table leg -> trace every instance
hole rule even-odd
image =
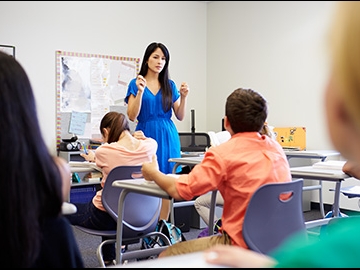
[[[171,198],[170,203],[170,222],[173,224],[175,224],[174,211],[174,200],[175,199]]]
[[[336,183],[334,197],[333,213],[333,217],[338,217],[340,212],[339,202],[340,198],[340,193],[341,181],[339,181],[337,182]]]

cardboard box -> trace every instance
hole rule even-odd
[[[274,130],[274,134],[275,132],[276,139],[279,143],[284,149],[299,150],[306,150],[306,128],[304,127],[275,127]]]

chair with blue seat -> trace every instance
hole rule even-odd
[[[258,188],[252,196],[249,203],[245,214],[242,232],[245,242],[250,249],[263,254],[269,254],[275,248],[281,244],[288,237],[296,233],[303,233],[307,238],[306,228],[303,213],[302,205],[303,179],[297,179],[289,182],[273,183],[266,184]]]
[[[159,220],[161,204],[161,198],[140,194],[133,193],[126,196],[122,225],[123,229],[120,233],[115,230],[98,230],[90,229],[76,225],[75,227],[86,233],[98,236],[105,236],[111,238],[100,243],[97,249],[97,256],[101,267],[105,267],[102,250],[104,245],[116,243],[117,234],[121,233],[122,245],[138,243],[145,237],[157,235],[164,241],[166,245],[171,245],[170,240],[164,234],[154,231]],[[102,202],[107,212],[117,221],[118,219],[118,207],[119,199],[122,189],[112,186],[112,183],[117,180],[134,179],[142,177],[141,170],[141,165],[135,166],[118,166],[112,169],[108,175],[102,193]],[[134,259],[157,255],[167,247],[165,246],[162,247],[142,250],[130,250],[126,251],[127,259]],[[123,260],[115,263],[121,264]],[[117,249],[116,252],[122,252]]]

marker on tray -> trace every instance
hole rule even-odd
[[[82,144],[85,154],[88,155],[88,152],[85,142],[82,142]]]

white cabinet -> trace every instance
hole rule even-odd
[[[81,151],[59,151],[58,156],[64,158],[67,162],[72,161],[85,161],[85,159],[84,158],[80,156]]]

